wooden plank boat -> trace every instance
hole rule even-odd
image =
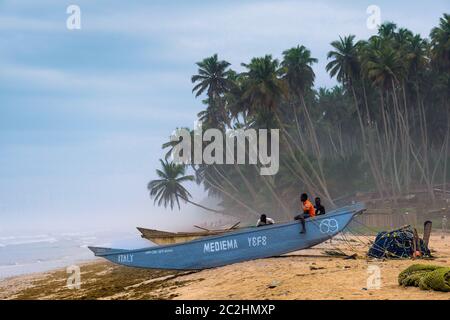
[[[102,257],[114,263],[132,267],[159,269],[194,270],[216,267],[243,261],[270,257],[312,247],[331,238],[343,230],[350,222],[355,214],[362,212],[366,209],[361,203],[329,212],[325,215],[321,215],[306,221],[306,233],[300,234],[301,227],[298,221],[252,228],[246,228],[217,235],[207,236],[187,242],[132,250],[92,247],[88,247],[97,256]]]
[[[203,237],[222,234],[230,231],[236,229],[239,223],[239,222],[229,228],[225,229],[214,230],[210,230],[197,226],[194,227],[204,230],[199,232],[177,232],[177,233],[138,227],[137,228],[141,233],[141,237],[149,240],[157,244],[162,245],[166,245],[170,244],[181,243],[191,241]]]

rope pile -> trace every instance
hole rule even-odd
[[[450,267],[444,267],[440,266],[428,265],[414,264],[409,267],[400,273],[398,279],[399,285],[406,286],[413,286],[418,287],[423,290],[434,290],[439,291],[450,292]]]

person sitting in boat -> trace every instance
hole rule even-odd
[[[258,220],[256,226],[257,227],[273,224],[274,224],[274,220],[270,218],[269,218],[264,214],[262,214]]]
[[[316,197],[315,200],[315,215],[322,215],[326,213],[325,208],[321,203],[321,201],[320,197]]]
[[[309,201],[308,196],[306,193],[302,193],[300,197],[301,203],[302,203],[301,207],[302,213],[298,215],[293,219],[298,220],[300,220],[302,227],[302,229],[300,233],[302,234],[306,232],[305,224],[305,220],[306,218],[315,217],[316,213],[315,214],[315,209],[312,203]]]

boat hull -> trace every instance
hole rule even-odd
[[[221,235],[210,236],[184,243],[146,248],[135,250],[127,250],[89,247],[96,255],[118,264],[134,267],[158,269],[193,270],[211,268],[248,260],[271,257],[311,247],[327,240],[334,236],[345,228],[355,214],[365,209],[361,205],[349,206],[306,221],[306,233],[300,235],[301,225],[298,221],[281,224],[270,225],[257,228],[249,228],[231,232]]]

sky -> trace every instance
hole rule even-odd
[[[450,12],[450,2],[446,0],[420,1],[357,0],[351,1],[317,0],[295,1],[273,0],[172,1],[26,0],[18,1],[0,0],[0,234],[28,231],[114,229],[126,230],[138,225],[171,229],[178,229],[205,219],[206,215],[187,205],[179,212],[153,206],[146,188],[148,181],[155,178],[155,170],[163,153],[161,146],[176,127],[193,127],[197,113],[202,109],[201,99],[194,98],[190,76],[196,72],[195,62],[215,53],[232,64],[233,69],[240,70],[240,63],[268,53],[280,59],[282,51],[299,44],[305,45],[320,62],[315,66],[317,87],[336,85],[325,72],[326,56],[330,42],[342,35],[355,34],[359,40],[376,33],[367,27],[367,6],[379,5],[382,21],[393,21],[426,37],[444,12]],[[81,11],[81,30],[69,30],[66,26],[67,6],[77,4]],[[201,201],[205,195],[201,188],[191,185],[194,200]]]

